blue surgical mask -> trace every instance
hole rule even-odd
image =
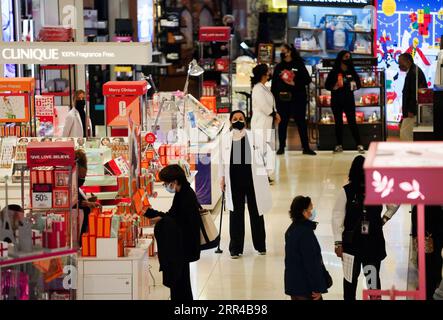
[[[175,188],[171,187],[171,184],[165,186],[166,191],[172,194],[175,194],[176,192]]]
[[[315,220],[317,216],[317,212],[316,209],[314,209],[311,211],[311,215],[309,219],[310,221],[314,221]]]

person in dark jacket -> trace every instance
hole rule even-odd
[[[180,166],[176,165],[171,165],[162,169],[159,174],[160,180],[164,182],[164,186],[168,192],[175,194],[172,205],[169,211],[165,213],[149,208],[144,215],[149,218],[163,217],[167,216],[175,221],[182,235],[181,240],[183,244],[183,267],[180,274],[175,283],[171,284],[171,300],[193,300],[192,290],[190,280],[190,268],[189,263],[200,260],[200,232],[201,224],[200,209],[201,207],[194,191],[187,180],[184,172]]]
[[[354,261],[352,275],[352,282],[348,282],[345,278],[343,281],[344,291],[344,300],[355,300],[358,280],[363,265],[368,287],[374,290],[381,288],[380,277],[380,271],[381,263],[386,257],[385,241],[383,231],[383,225],[395,214],[399,207],[395,205],[386,206],[388,209],[382,218],[383,206],[368,206],[364,205],[365,197],[365,178],[363,166],[365,159],[363,156],[357,156],[353,162],[349,174],[349,183],[344,188],[338,199],[333,210],[332,226],[335,240],[335,252],[338,257],[343,258],[343,253],[354,256]]]
[[[343,152],[343,112],[345,113],[351,132],[357,146],[357,150],[361,153],[364,153],[364,148],[361,143],[361,139],[356,121],[356,107],[354,93],[357,90],[361,88],[361,81],[353,65],[351,53],[348,51],[341,51],[337,56],[333,68],[329,73],[325,83],[325,88],[331,92],[331,105],[334,116],[335,124],[336,142],[335,153]]]
[[[434,294],[439,285],[442,280],[442,273],[443,261],[442,257],[443,243],[443,210],[442,206],[425,206],[425,235],[429,240],[425,241],[429,244],[432,243],[432,246],[428,245],[428,249],[425,256],[426,276],[426,292],[428,300],[432,300]],[[415,243],[417,239],[417,208],[415,205],[413,208],[411,217],[412,221],[412,236]]]
[[[276,100],[277,111],[281,118],[279,126],[279,147],[277,154],[284,154],[286,145],[287,135],[287,129],[291,115],[294,116],[296,121],[304,154],[309,155],[317,155],[311,149],[309,144],[307,122],[306,118],[307,104],[307,87],[312,81],[311,77],[305,66],[304,62],[294,47],[284,44],[281,48],[281,62],[274,68],[271,90]]]
[[[292,300],[322,300],[322,294],[327,293],[327,281],[325,275],[325,269],[322,258],[320,245],[314,233],[317,223],[313,221],[316,215],[310,197],[297,196],[292,202],[290,211],[290,215],[293,222],[286,232],[285,237],[285,293],[290,296]]]
[[[399,58],[399,69],[403,72],[407,72],[402,93],[402,108],[403,118],[401,126],[401,132],[400,137],[402,141],[413,141],[413,127],[414,127],[418,109],[417,92],[417,88],[427,88],[426,78],[422,70],[415,64],[412,56],[408,53],[402,53]],[[418,75],[418,82],[417,79],[417,73]]]

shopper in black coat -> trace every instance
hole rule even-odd
[[[362,266],[364,269],[368,288],[375,289],[381,289],[380,276],[380,271],[381,263],[386,257],[385,241],[383,231],[383,225],[393,216],[400,206],[391,205],[382,217],[383,206],[367,206],[364,204],[365,198],[365,178],[363,166],[365,159],[363,156],[357,156],[353,162],[349,174],[349,183],[344,188],[337,201],[333,210],[333,217],[332,222],[334,238],[336,239],[335,246],[335,251],[338,257],[343,258],[343,253],[354,256],[354,262],[352,274],[352,282],[348,282],[345,278],[343,281],[344,291],[344,300],[355,300],[358,281]]]
[[[146,211],[145,216],[149,218],[162,217],[166,216],[174,219],[182,235],[181,240],[183,247],[183,257],[184,261],[181,276],[171,287],[171,300],[193,300],[190,278],[190,272],[189,263],[194,262],[200,259],[200,230],[201,226],[200,207],[197,197],[186,178],[185,174],[181,167],[177,165],[171,165],[166,167],[160,172],[159,176],[167,191],[175,194],[171,208],[167,213],[160,212],[151,208]]]
[[[348,51],[341,51],[337,56],[332,70],[329,73],[325,83],[325,88],[331,92],[331,105],[334,116],[336,137],[336,145],[334,152],[343,152],[343,112],[346,114],[347,120],[358,150],[360,153],[364,153],[364,148],[361,144],[361,140],[356,120],[356,106],[355,102],[354,91],[361,88],[361,81],[353,65],[351,53]]]
[[[442,279],[443,257],[442,259],[443,241],[443,210],[442,206],[425,206],[425,236],[431,238],[427,242],[432,242],[433,245],[431,250],[425,255],[426,259],[425,263],[426,267],[426,283],[427,299],[432,300],[434,293],[439,286]],[[417,239],[417,207],[414,205],[412,212],[412,236],[415,242]]]
[[[291,115],[294,116],[296,121],[304,154],[311,155],[316,155],[316,153],[310,149],[306,116],[307,106],[307,87],[312,81],[311,77],[305,66],[304,62],[294,47],[284,44],[281,48],[281,62],[274,68],[271,90],[275,98],[276,102],[277,111],[281,118],[279,126],[279,147],[277,154],[284,154],[286,145],[287,135],[287,129]],[[289,72],[294,75],[294,80],[287,80],[283,75]]]
[[[412,56],[408,53],[405,53],[399,56],[399,67],[402,72],[407,72],[402,93],[402,106],[403,118],[407,118],[411,117],[414,118],[417,114],[417,84],[419,88],[428,88],[426,78],[423,72],[420,67],[415,64]],[[418,75],[418,83],[417,80],[417,73]]]
[[[321,254],[321,249],[318,241],[314,233],[317,223],[313,221],[315,217],[315,212],[313,209],[313,205],[309,197],[298,196],[293,201],[291,205],[290,215],[293,222],[286,232],[285,237],[285,293],[290,296],[292,300],[322,300],[322,294],[327,293],[327,285],[326,273]]]

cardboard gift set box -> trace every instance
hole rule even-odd
[[[73,188],[74,183],[70,182],[70,173],[66,170],[54,170],[31,170],[30,176],[31,182],[31,190],[32,208],[64,208],[69,209],[73,201],[70,196],[70,189]],[[35,192],[39,194],[39,196],[34,196]]]

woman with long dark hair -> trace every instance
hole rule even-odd
[[[385,241],[383,231],[383,226],[395,214],[399,207],[395,205],[388,205],[385,213],[382,217],[383,206],[367,206],[364,204],[365,198],[365,175],[363,167],[365,159],[363,156],[357,156],[352,163],[349,173],[349,182],[340,193],[333,210],[332,218],[332,222],[335,245],[335,252],[338,257],[343,258],[344,253],[354,256],[354,261],[352,275],[352,283],[344,279],[343,282],[345,300],[355,300],[358,281],[362,265],[364,269],[368,287],[375,290],[381,288],[380,279],[380,272],[381,262],[386,258]]]
[[[309,144],[307,122],[306,118],[307,104],[307,87],[312,81],[311,77],[305,66],[304,62],[294,47],[284,43],[281,48],[281,62],[275,68],[273,75],[272,86],[271,90],[276,100],[277,110],[281,118],[279,126],[279,147],[277,154],[284,154],[286,145],[287,135],[287,129],[291,115],[294,116],[296,121],[304,154],[309,155],[317,155],[311,149]]]
[[[325,85],[325,88],[331,92],[331,105],[335,120],[336,146],[333,152],[338,153],[343,151],[343,111],[346,115],[347,119],[352,134],[357,146],[357,150],[361,153],[364,153],[364,148],[362,144],[356,120],[356,109],[354,93],[357,90],[361,88],[361,81],[354,67],[351,54],[349,51],[342,50],[337,56],[333,68],[328,75]]]
[[[286,232],[285,237],[285,293],[290,296],[292,300],[322,300],[322,294],[326,293],[328,288],[326,273],[321,254],[321,249],[314,232],[318,223],[314,222],[316,216],[316,212],[314,208],[310,197],[298,196],[292,202],[290,210],[290,216],[293,222]]]

